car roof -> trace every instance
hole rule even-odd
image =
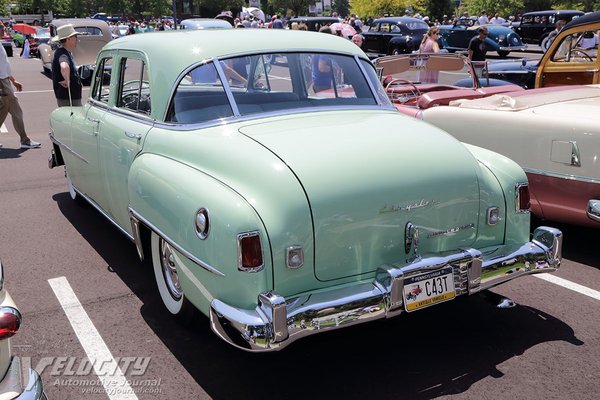
[[[553,14],[559,15],[574,14],[579,15],[583,15],[584,13],[583,11],[575,10],[545,10],[543,11],[527,12],[522,15],[523,17],[527,16],[536,15],[544,16],[545,15],[555,15]]]
[[[233,28],[231,24],[227,21],[222,19],[210,18],[191,18],[187,19],[181,21],[179,25],[182,26],[193,26],[192,30],[193,29],[200,29],[204,28],[205,29],[210,28],[219,29]]]
[[[105,27],[109,26],[107,22],[103,20],[90,18],[69,18],[67,19],[55,19],[50,23],[58,28],[63,25],[69,24],[73,24],[75,28],[78,26],[88,26]]]
[[[107,52],[130,50],[143,53],[150,60],[149,69],[150,80],[153,84],[153,91],[163,94],[153,99],[153,106],[159,113],[166,108],[169,93],[180,74],[188,67],[199,62],[219,57],[223,58],[237,55],[287,51],[330,52],[334,52],[358,56],[368,61],[368,59],[361,49],[349,40],[334,35],[312,32],[288,30],[246,29],[206,29],[202,30],[177,30],[154,32],[124,36],[105,45],[100,54],[105,56]]]
[[[598,12],[594,12],[583,15],[574,19],[568,23],[567,24],[564,29],[567,29],[587,24],[596,23],[600,22],[600,11],[596,11]]]
[[[379,18],[374,20],[373,23],[390,22],[401,24],[405,23],[414,22],[418,22],[427,23],[422,20],[417,18],[409,17],[385,17],[383,18]]]

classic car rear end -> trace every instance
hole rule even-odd
[[[466,294],[472,294],[525,274],[555,270],[560,265],[562,236],[559,230],[541,226],[530,239],[527,178],[521,168],[503,156],[481,148],[465,146],[441,130],[399,114],[390,103],[371,63],[356,45],[339,37],[308,32],[233,29],[152,33],[124,37],[107,45],[99,55],[98,64],[88,103],[80,107],[64,107],[52,112],[51,123],[54,152],[50,160],[51,167],[64,164],[71,197],[89,201],[134,242],[141,257],[151,258],[160,296],[168,311],[180,318],[195,308],[210,316],[212,329],[228,343],[249,351],[278,350],[306,335],[421,309]]]

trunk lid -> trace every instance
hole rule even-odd
[[[320,280],[325,281],[374,272],[381,264],[402,263],[415,254],[414,244],[406,251],[405,227],[409,222],[419,227],[420,235],[417,246],[419,254],[451,250],[471,245],[476,237],[479,208],[478,162],[460,142],[437,128],[394,112],[379,112],[360,111],[316,113],[288,118],[286,127],[282,127],[281,120],[243,126],[239,131],[270,150],[284,162],[297,177],[305,192],[312,213],[314,236],[314,262],[315,276]]]

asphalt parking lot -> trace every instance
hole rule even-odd
[[[22,150],[9,117],[5,133],[0,133],[0,240],[0,255],[5,266],[5,285],[19,306],[24,318],[21,330],[12,338],[13,352],[41,373],[49,399],[304,399],[308,398],[383,399],[598,399],[600,376],[600,253],[595,246],[599,231],[544,222],[564,230],[564,262],[557,274],[524,277],[496,288],[488,297],[463,298],[412,314],[307,338],[278,353],[250,354],[231,348],[211,332],[207,317],[200,317],[193,326],[183,327],[175,323],[163,309],[151,268],[137,258],[135,247],[92,207],[81,207],[70,200],[62,168],[47,169],[50,148],[48,116],[56,105],[49,78],[43,74],[40,59],[9,58],[15,78],[24,84],[24,91],[18,94],[30,138],[42,143],[42,149]],[[505,296],[518,303],[513,309],[497,309],[491,304]]]

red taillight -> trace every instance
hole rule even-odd
[[[243,271],[252,272],[260,270],[263,265],[263,257],[260,237],[258,232],[249,233],[238,235],[238,240],[240,252],[240,264],[239,269]]]
[[[19,311],[14,308],[10,307],[4,307],[0,309],[0,340],[4,339],[9,338],[15,334],[18,330],[20,326],[21,322],[21,315]]]
[[[518,211],[522,212],[529,211],[531,206],[530,203],[530,197],[529,188],[527,184],[522,184],[517,187],[517,203]]]

